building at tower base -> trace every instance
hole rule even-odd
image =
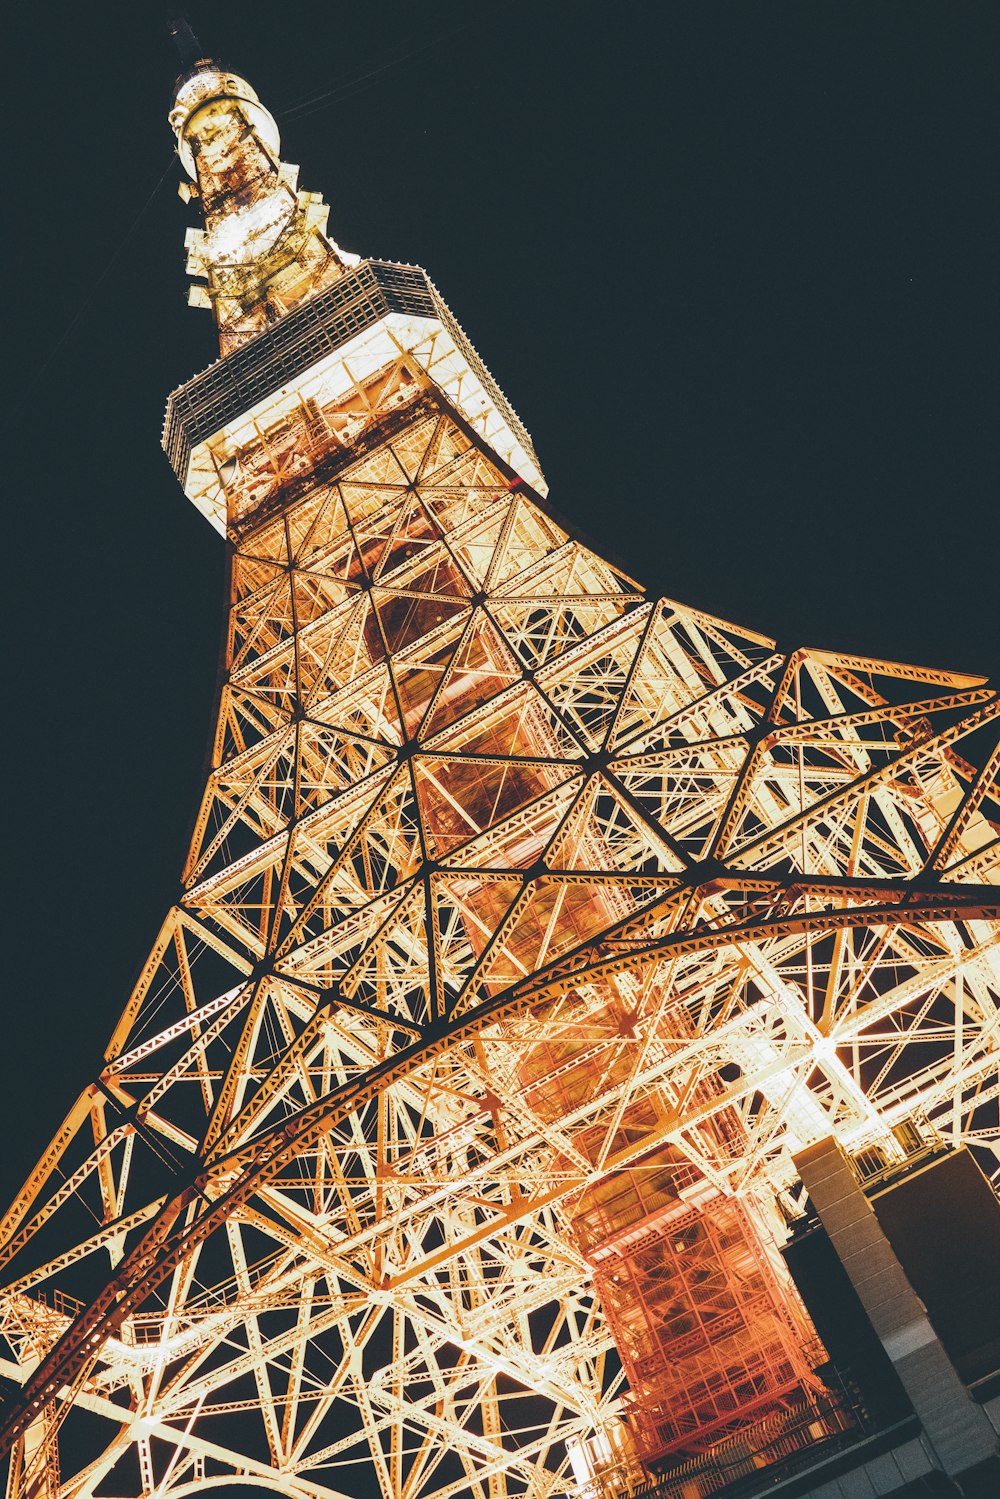
[[[877,1149],[851,1159],[830,1139],[808,1149],[797,1162],[812,1199],[784,1246],[783,1256],[829,1354],[825,1377],[841,1391],[837,1403],[803,1404],[794,1420],[749,1422],[737,1436],[711,1445],[699,1458],[663,1464],[654,1484],[622,1454],[596,1450],[577,1459],[584,1496],[648,1495],[661,1499],[699,1499],[776,1494],[785,1499],[855,1499],[859,1495],[914,1499],[993,1499],[1000,1490],[1000,1299],[996,1283],[1000,1257],[1000,1203],[967,1149],[954,1151],[908,1127],[906,1159],[889,1162]],[[835,1412],[847,1413],[840,1430],[835,1429]]]
[[[531,439],[424,271],[350,255],[327,235],[325,206],[280,158],[277,126],[246,81],[205,58],[179,79],[171,122],[203,227],[187,234],[193,304],[212,309],[222,358],[171,395],[162,442],[184,492],[228,544],[226,633],[210,769],[181,883],[102,1059],[0,1223],[0,1372],[15,1388],[2,1420],[10,1499],[193,1494],[243,1481],[300,1499],[441,1499],[650,1492],[700,1499],[711,1493],[814,1492],[863,1471],[866,1499],[896,1477],[970,1486],[990,1473],[990,1353],[966,1307],[937,1327],[932,1272],[904,1246],[891,1206],[944,1176],[908,1166],[920,1118],[947,1132],[956,1172],[999,1137],[1000,700],[980,678],[823,651],[795,650],[647,591],[575,535],[551,508]],[[863,1226],[862,1250],[902,1308],[898,1327],[883,1324],[847,1242]],[[818,1218],[779,1253],[808,1189]],[[860,1184],[850,1163],[877,1164],[884,1191]],[[925,1399],[928,1367],[947,1389],[943,1408]],[[829,1313],[834,1282],[851,1316]]]

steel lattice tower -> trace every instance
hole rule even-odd
[[[824,1358],[774,1249],[801,1193],[793,1156],[825,1137],[891,1162],[930,1130],[955,1145],[997,1146],[1000,1036],[1000,855],[996,694],[978,678],[813,650],[783,651],[761,636],[648,593],[571,534],[552,512],[530,440],[423,270],[347,256],[326,233],[326,207],[280,159],[276,125],[245,81],[201,59],[180,82],[171,121],[206,227],[188,234],[193,303],[213,309],[223,358],[170,396],[163,444],[187,495],[230,543],[228,632],[211,771],[191,842],[181,900],[169,911],[108,1046],[104,1070],[76,1101],[2,1221],[1,1372],[21,1386],[4,1417],[9,1496],[183,1495],[250,1485],[305,1499],[378,1490],[388,1499],[569,1494],[602,1457],[625,1465],[697,1453],[748,1425],[807,1409],[820,1431],[847,1419],[817,1373]]]

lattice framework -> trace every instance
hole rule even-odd
[[[699,1222],[720,1239],[743,1214],[761,1253],[750,1304],[778,1321],[791,1364],[785,1386],[739,1397],[781,1403],[818,1386],[808,1328],[767,1253],[776,1204],[795,1207],[794,1150],[827,1134],[896,1159],[904,1125],[994,1153],[998,1136],[1000,800],[997,695],[978,678],[813,650],[782,652],[768,639],[648,593],[578,540],[434,383],[424,357],[389,340],[384,361],[324,398],[315,391],[262,410],[206,445],[199,458],[226,507],[231,547],[227,646],[211,774],[195,825],[181,899],[169,912],[108,1046],[103,1073],[83,1092],[0,1224],[2,1372],[24,1387],[7,1411],[8,1495],[183,1495],[239,1482],[305,1498],[379,1490],[389,1499],[572,1492],[571,1447],[597,1431],[618,1451],[625,1364],[647,1453],[722,1433],[733,1418],[733,1362],[666,1356],[701,1344],[684,1317],[709,1325],[709,1351],[737,1322],[739,1249],[709,1253],[683,1237]],[[317,202],[284,173],[295,235],[268,254],[267,297],[250,270],[208,266],[211,298],[233,348],[267,327],[268,310],[314,294],[348,262],[322,239]],[[665,1292],[613,1290],[668,1236],[679,1243]],[[271,148],[224,119],[226,154],[250,140],[263,181]]]

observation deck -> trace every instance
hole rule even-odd
[[[251,431],[278,425],[311,400],[321,407],[364,385],[365,378],[402,354],[408,354],[498,455],[543,496],[548,491],[530,437],[426,272],[417,266],[367,259],[253,338],[173,391],[168,399],[161,443],[186,495],[220,534],[226,532],[226,500],[220,471],[230,450],[239,447]]]

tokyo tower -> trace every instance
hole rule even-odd
[[[530,438],[424,270],[347,254],[327,232],[327,207],[282,159],[276,122],[246,81],[192,50],[169,119],[204,228],[187,232],[191,304],[212,310],[222,357],[169,396],[162,444],[187,498],[228,541],[229,591],[214,748],[182,883],[105,1050],[103,1071],[80,1093],[0,1222],[0,1370],[11,1392],[2,1416],[8,1499],[98,1499],[269,1491],[302,1499],[505,1499],[624,1493],[644,1485],[691,1499],[722,1489],[733,1453],[758,1468],[862,1430],[865,1404],[823,1341],[779,1250],[835,1168],[882,1176],[944,1151],[995,1164],[1000,1140],[1000,701],[982,678],[817,650],[796,650],[649,592],[586,545],[552,508]]]

